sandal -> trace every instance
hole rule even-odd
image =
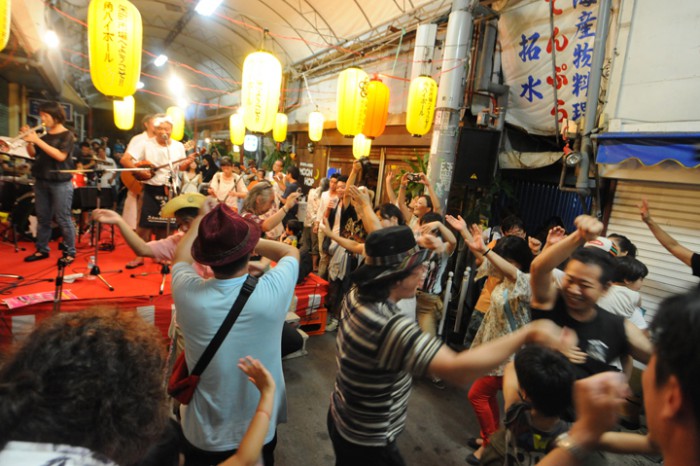
[[[133,269],[141,266],[145,264],[144,263],[143,259],[139,257],[129,262],[125,265],[126,269]]]
[[[49,253],[45,252],[37,251],[35,253],[31,255],[24,258],[25,263],[26,262],[32,262],[48,258],[49,257]]]

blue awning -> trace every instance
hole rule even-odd
[[[700,133],[637,133],[606,133],[597,135],[598,150],[596,162],[604,164],[617,164],[628,159],[636,159],[644,165],[655,165],[665,161],[672,161],[689,168],[700,167]]]

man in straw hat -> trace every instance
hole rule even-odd
[[[394,226],[375,231],[368,236],[365,244],[366,262],[351,275],[355,285],[343,300],[337,343],[337,358],[338,370],[328,416],[328,428],[336,456],[336,465],[405,465],[395,441],[403,429],[413,375],[421,376],[428,373],[449,382],[464,386],[497,366],[525,343],[533,342],[564,350],[576,343],[573,333],[561,329],[549,321],[533,322],[507,336],[462,353],[455,353],[436,338],[422,332],[416,323],[402,315],[396,305],[399,300],[413,298],[424,276],[424,263],[430,251],[418,249],[411,229],[405,226]]]
[[[261,231],[258,225],[241,217],[224,204],[218,204],[205,215],[197,217],[178,245],[172,272],[173,297],[178,310],[178,322],[185,341],[185,351],[188,367],[194,367],[232,307],[248,277],[248,262],[253,252],[278,263],[273,269],[262,276],[227,337],[203,373],[191,402],[181,408],[187,465],[217,464],[232,454],[239,446],[247,426],[253,417],[260,414],[269,416],[272,427],[286,420],[286,395],[281,363],[281,334],[287,310],[291,301],[299,270],[299,253],[297,249],[283,243],[260,239]],[[272,413],[256,412],[259,395],[253,384],[248,383],[246,376],[234,368],[237,360],[247,355],[259,359],[272,375],[277,387]],[[267,433],[262,455],[266,466],[274,463],[273,453],[276,442],[276,428]],[[194,260],[213,269],[215,279],[203,280],[193,267]],[[212,205],[205,202],[205,211]]]

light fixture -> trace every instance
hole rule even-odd
[[[249,152],[253,152],[257,151],[259,143],[259,137],[256,135],[251,134],[247,134],[244,139],[244,143],[243,146],[244,150]]]
[[[183,109],[186,109],[189,105],[189,103],[187,99],[183,98],[179,98],[177,101],[177,106]]]
[[[239,112],[240,113],[235,113],[230,116],[229,121],[230,139],[232,143],[236,146],[242,145],[244,143],[246,131],[245,125],[243,119],[243,115]]]
[[[155,66],[159,67],[163,65],[168,61],[168,57],[166,55],[162,54],[160,54],[153,62]]]
[[[436,106],[438,85],[434,79],[428,76],[420,76],[413,79],[410,84],[406,114],[406,127],[409,133],[416,137],[423,136],[429,132],[432,125]]]
[[[185,85],[183,81],[176,75],[171,75],[168,81],[168,87],[172,94],[177,97],[182,95],[185,90]]]
[[[6,47],[10,36],[11,14],[11,0],[0,0],[0,52]]]
[[[376,77],[366,85],[367,103],[365,118],[362,133],[370,140],[381,135],[385,129],[388,116],[390,92],[389,87]]]
[[[246,128],[252,132],[265,133],[273,129],[281,92],[282,70],[279,60],[272,54],[262,51],[250,53],[246,58],[243,67],[241,91],[241,105],[247,109],[244,118]]]
[[[583,156],[580,152],[572,152],[565,156],[565,162],[566,166],[573,168],[580,164],[582,160]]]
[[[275,123],[273,127],[273,140],[276,142],[283,142],[286,140],[288,125],[288,118],[286,114],[282,113],[277,113],[275,119]]]
[[[171,138],[178,141],[182,140],[184,136],[185,120],[185,114],[183,109],[179,107],[175,106],[167,107],[166,114],[172,121],[172,127]]]
[[[50,29],[44,32],[43,40],[44,44],[50,48],[56,49],[60,45],[60,41],[58,36],[54,30]]]
[[[310,141],[316,142],[320,141],[323,135],[324,117],[322,113],[318,109],[309,114],[308,133]]]
[[[133,96],[126,96],[123,100],[113,99],[113,109],[115,126],[121,130],[127,131],[133,129],[135,110],[135,101]]]
[[[367,73],[356,67],[351,67],[342,71],[339,76],[337,82],[337,95],[336,99],[337,109],[337,116],[336,125],[339,132],[346,137],[352,137],[362,132],[365,116],[367,101],[366,86],[369,81]]]
[[[222,0],[200,0],[195,7],[195,11],[200,14],[204,16],[210,16],[215,10],[222,2]]]
[[[141,81],[140,80],[137,84],[137,89],[143,89],[145,86],[145,84]]]
[[[207,145],[211,143],[211,139],[209,138],[205,138],[205,144],[207,144]]]

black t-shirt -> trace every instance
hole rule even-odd
[[[32,167],[32,175],[37,179],[48,181],[69,181],[73,178],[71,173],[59,173],[55,170],[69,170],[75,168],[71,155],[73,150],[74,140],[73,134],[69,131],[65,131],[57,134],[46,134],[40,138],[48,144],[53,147],[68,155],[64,161],[59,161],[51,157],[47,154],[37,145],[35,145],[36,154],[34,163]]]
[[[695,276],[700,277],[700,254],[696,253],[692,253],[694,254],[691,257],[691,262],[692,274]]]
[[[577,378],[584,378],[597,373],[608,371],[616,371],[620,370],[611,365],[621,356],[629,354],[629,346],[625,330],[623,317],[612,314],[597,306],[595,319],[585,322],[577,321],[570,316],[566,310],[566,305],[561,294],[557,299],[554,308],[550,311],[532,308],[532,320],[544,318],[551,320],[561,327],[568,327],[575,331],[579,340],[578,347],[588,355],[585,363],[573,365],[576,371]]]
[[[285,200],[290,195],[298,190],[298,185],[296,181],[288,183],[282,196]],[[283,224],[286,224],[291,219],[296,218],[298,210],[298,204],[295,204],[285,215],[283,219]]]

